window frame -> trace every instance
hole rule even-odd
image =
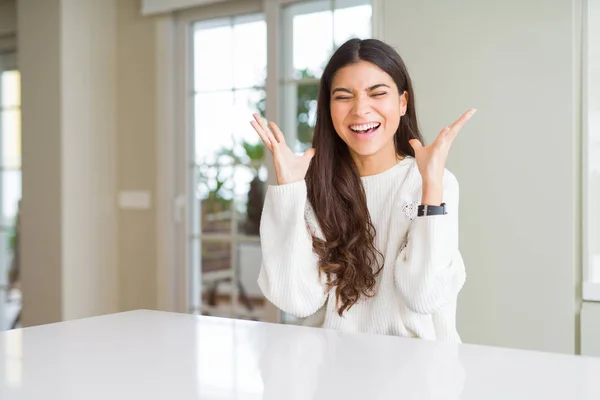
[[[593,51],[598,52],[600,48],[600,42],[596,41],[592,43],[591,38],[595,36],[591,32],[594,22],[600,22],[600,1],[583,0],[582,57],[582,176],[582,256],[583,272],[582,297],[584,301],[595,301],[600,302],[600,280],[592,281],[592,276],[600,276],[600,265],[594,265],[592,246],[591,227],[593,214],[591,210],[594,205],[600,204],[600,199],[592,199],[590,187],[591,175],[590,166],[592,157],[591,152],[591,129],[600,129],[600,126],[590,126],[590,119],[591,109],[590,102],[592,98],[599,98],[600,92],[596,93],[595,87],[589,84],[592,79],[596,82],[600,82],[600,76],[591,77],[592,68],[590,55]],[[600,226],[595,230],[600,233]]]

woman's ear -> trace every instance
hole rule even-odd
[[[401,116],[404,116],[406,113],[408,101],[408,92],[405,90],[400,97],[400,112]]]

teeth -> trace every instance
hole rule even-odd
[[[379,126],[381,124],[379,123],[370,123],[368,124],[351,125],[350,128],[350,129],[356,132],[365,131]]]

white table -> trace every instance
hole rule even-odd
[[[522,399],[600,399],[600,359],[469,345],[455,345],[394,337],[344,333],[329,330],[148,311],[136,311],[42,326],[0,333],[0,399],[86,400],[157,399],[303,399],[465,399],[469,400]]]

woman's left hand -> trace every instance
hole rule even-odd
[[[451,125],[443,129],[435,140],[429,146],[423,146],[421,142],[417,139],[412,139],[408,142],[414,150],[416,162],[423,181],[423,195],[422,204],[435,205],[441,204],[442,200],[442,182],[447,158],[449,150],[455,138],[464,125],[475,113],[477,109],[470,109]]]

